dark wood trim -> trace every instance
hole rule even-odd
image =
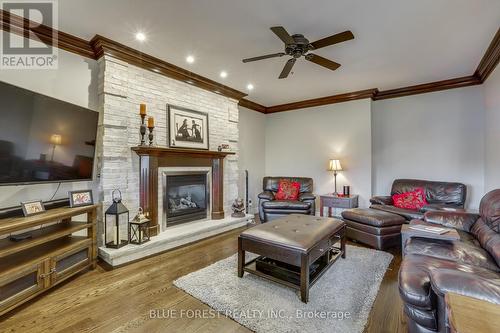
[[[130,148],[140,156],[159,156],[167,154],[172,155],[177,155],[197,157],[222,158],[228,155],[234,155],[234,152],[224,151],[218,151],[202,150],[182,148],[155,147],[146,146],[138,146]]]
[[[97,35],[89,42],[94,50],[97,60],[105,55],[117,58],[130,64],[175,79],[224,96],[238,100],[246,96],[246,94],[237,90],[224,85],[217,82],[164,61],[102,36]]]
[[[371,89],[349,93],[336,95],[279,105],[268,107],[267,106],[265,114],[288,111],[306,108],[331,104],[338,103],[360,99],[369,98],[375,101],[380,100],[407,96],[463,87],[478,85],[483,82],[477,77],[473,75],[464,77],[428,83],[400,88],[382,91],[375,89]]]
[[[90,41],[62,32],[47,26],[38,24],[22,17],[15,15],[1,9],[0,14],[1,21],[0,28],[11,33],[41,41],[46,44],[74,53],[81,56],[96,60],[105,55],[109,55],[115,57],[128,63],[187,83],[209,91],[215,93],[238,100],[246,96],[246,94],[237,90],[159,59],[99,35],[97,35]]]
[[[478,77],[483,84],[489,76],[494,70],[500,61],[500,27],[496,33],[486,52],[481,61],[474,74],[474,76]]]
[[[267,113],[267,107],[266,107],[262,105],[243,98],[239,101],[239,105],[246,108],[262,113]]]
[[[360,99],[371,98],[377,93],[377,89],[369,89],[365,90],[348,93],[329,96],[313,99],[290,103],[273,106],[267,108],[267,113],[273,113],[293,110],[331,104],[338,103]]]
[[[36,23],[24,18],[0,9],[1,29],[23,37],[27,34],[26,27],[29,33],[30,32],[35,35],[37,39],[48,45],[50,45],[78,55],[92,59],[96,59],[94,52],[89,42],[83,39],[54,29],[44,25],[38,25]],[[31,34],[27,37],[33,37]]]
[[[444,90],[464,87],[481,84],[482,83],[477,77],[473,76],[464,77],[446,80],[423,84],[394,89],[382,91],[378,91],[373,97],[373,100],[378,100],[401,97],[406,96],[426,93]]]
[[[134,49],[102,36],[97,35],[90,41],[62,32],[47,26],[37,24],[19,16],[0,10],[0,29],[22,36],[26,36],[26,28],[32,33],[27,38],[35,38],[45,43],[90,59],[98,59],[104,55],[108,55],[131,64],[193,85],[198,87],[239,101],[239,105],[263,113],[273,113],[337,103],[370,97],[374,100],[393,98],[475,85],[484,83],[489,76],[494,70],[500,61],[500,27],[497,31],[478,67],[473,75],[464,77],[382,91],[372,89],[329,96],[268,107],[243,98],[246,94],[234,89]]]

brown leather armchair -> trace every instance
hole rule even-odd
[[[404,310],[408,318],[408,326],[411,333],[420,332],[449,332],[444,296],[447,292],[451,292],[488,301],[493,303],[500,304],[500,189],[487,193],[480,202],[480,215],[463,212],[454,212],[438,211],[425,213],[424,221],[429,224],[455,228],[460,236],[460,240],[448,241],[427,238],[411,237],[404,246],[405,256],[399,271],[399,289],[401,297],[404,302]]]
[[[258,195],[259,201],[259,215],[260,219],[263,223],[275,218],[290,214],[298,214],[315,215],[315,202],[316,196],[312,194],[313,188],[313,181],[311,178],[297,177],[263,177],[263,192]],[[275,200],[275,195],[278,190],[280,180],[287,180],[300,183],[299,197],[297,201],[287,201]]]
[[[390,196],[375,196],[370,199],[371,204],[370,208],[384,211],[402,216],[407,220],[423,218],[424,213],[428,211],[443,210],[463,209],[465,203],[467,192],[466,186],[461,183],[443,182],[409,179],[397,179],[393,182]],[[393,205],[392,195],[412,191],[417,188],[424,188],[428,205],[424,206],[420,211],[416,211],[399,208]]]

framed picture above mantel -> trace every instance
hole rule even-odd
[[[192,110],[185,108],[172,105],[167,105],[169,126],[168,137],[169,146],[172,148],[184,148],[209,150],[209,126],[208,113]]]

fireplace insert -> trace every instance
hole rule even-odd
[[[206,219],[208,214],[209,193],[207,185],[207,177],[206,173],[188,173],[180,174],[166,175],[166,180],[163,206],[166,213],[167,227],[193,221]]]

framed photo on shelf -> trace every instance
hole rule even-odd
[[[78,207],[92,205],[94,204],[92,190],[82,190],[78,191],[70,191],[69,193],[70,207]]]
[[[169,146],[172,148],[188,148],[209,150],[208,121],[208,115],[209,114],[171,105],[167,105],[169,125]]]
[[[34,201],[22,202],[21,205],[24,216],[26,217],[38,214],[45,212],[45,208],[43,203],[41,200],[38,200]]]

